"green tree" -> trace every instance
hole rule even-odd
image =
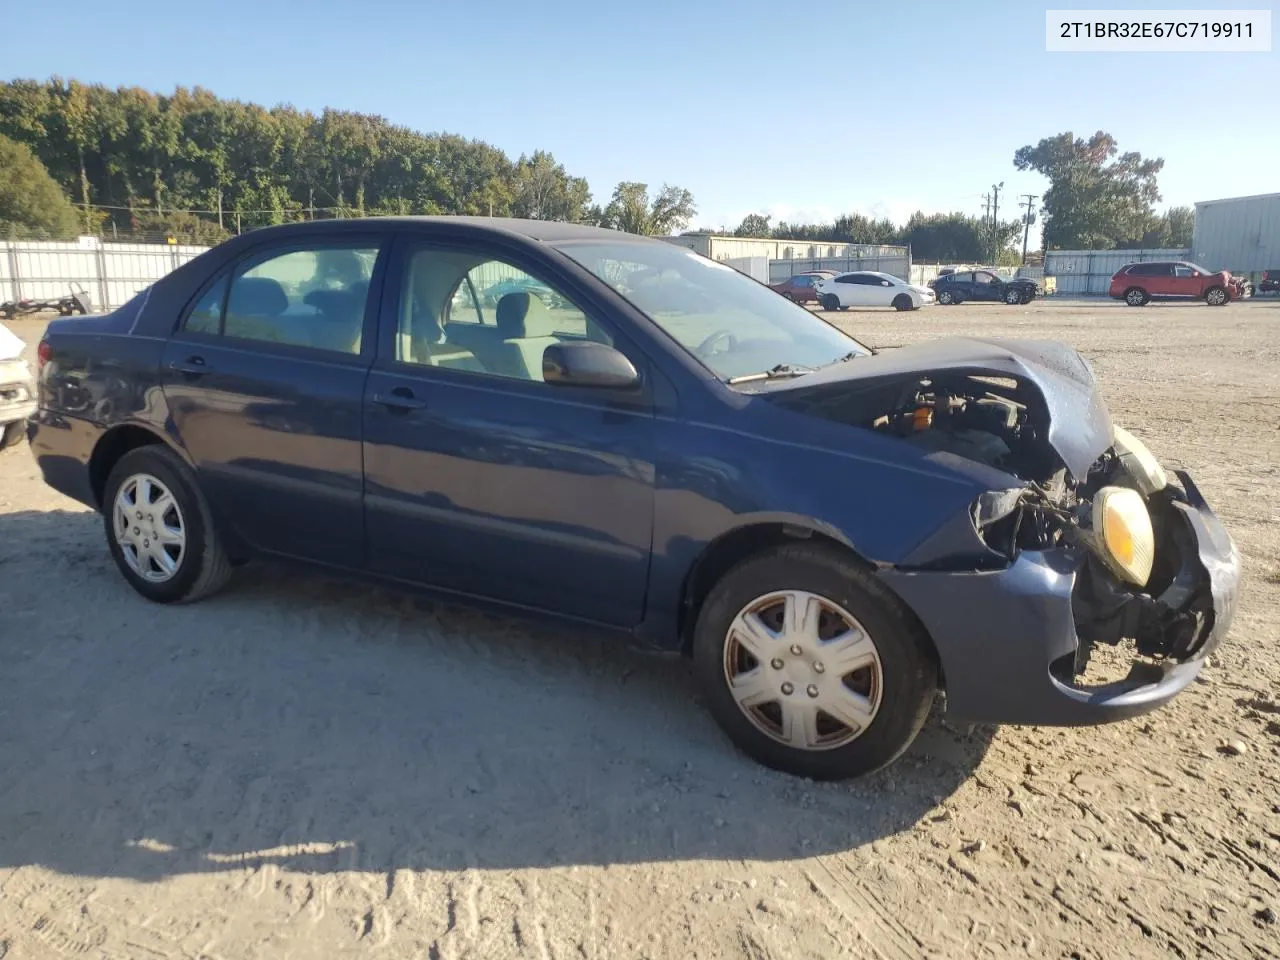
[[[1142,238],[1153,218],[1153,205],[1160,200],[1156,179],[1165,162],[1161,159],[1144,159],[1138,152],[1119,153],[1115,138],[1101,130],[1086,140],[1067,132],[1018,149],[1013,160],[1017,170],[1034,170],[1051,181],[1042,199],[1043,239],[1046,248],[1073,249],[1106,249]]]
[[[768,238],[772,236],[771,217],[767,215],[753,213],[746,216],[734,231],[734,236],[748,238]]]
[[[648,236],[666,236],[683,229],[696,212],[692,194],[686,189],[664,184],[660,192],[651,201],[647,184],[635,182],[621,182],[616,187],[610,202],[603,212],[603,225],[626,232]]]
[[[76,213],[62,189],[53,179],[46,168],[29,148],[4,136],[0,136],[0,237],[19,236],[64,239],[74,234],[78,223]]]
[[[586,179],[569,176],[563,165],[557,163],[551,153],[536,151],[531,157],[521,156],[514,168],[512,215],[522,218],[571,222],[579,222],[585,219],[591,197]]]

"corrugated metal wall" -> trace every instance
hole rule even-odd
[[[1191,259],[1209,270],[1229,270],[1238,274],[1258,273],[1265,270],[1280,270],[1280,193],[1197,203]]]
[[[1046,253],[1044,277],[1056,277],[1057,294],[1074,295],[1103,295],[1108,294],[1110,279],[1122,266],[1129,263],[1164,260],[1190,260],[1190,251],[1183,249],[1122,250],[1071,251],[1051,250]]]
[[[208,247],[182,245],[105,243],[96,238],[87,238],[78,242],[0,242],[0,300],[37,299],[54,299],[67,295],[73,284],[85,289],[95,309],[108,309],[120,306],[141,290],[177,267],[204,252]]]

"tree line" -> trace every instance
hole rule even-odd
[[[1041,202],[1042,242],[1043,249],[1181,248],[1191,246],[1195,213],[1189,206],[1173,207],[1157,215],[1153,206],[1161,199],[1156,179],[1164,164],[1163,159],[1144,159],[1138,152],[1119,153],[1117,141],[1102,130],[1085,140],[1067,132],[1018,149],[1013,157],[1016,170],[1038,172],[1050,181]],[[998,222],[959,212],[933,214],[915,213],[901,227],[887,219],[848,214],[828,223],[772,223],[771,216],[748,214],[733,232],[735,236],[845,243],[910,245],[917,261],[972,262],[994,258],[999,264],[1018,264],[1025,225],[1022,219]]]
[[[56,77],[46,82],[20,79],[0,84],[0,137],[12,142],[0,148],[0,178],[32,183],[46,176],[60,188],[61,202],[41,189],[38,209],[0,188],[0,225],[38,235],[143,230],[168,233],[182,240],[211,243],[239,230],[318,217],[352,217],[387,214],[460,214],[509,216],[591,223],[647,234],[664,234],[683,228],[697,211],[690,191],[666,185],[651,195],[646,183],[622,182],[604,204],[595,204],[586,179],[570,175],[551,153],[539,150],[514,160],[496,146],[450,133],[422,133],[369,114],[327,109],[317,114],[284,104],[270,108],[221,98],[199,87],[160,94],[138,88],[111,88]]]
[[[839,216],[831,223],[798,224],[785,222],[772,223],[772,218],[763,214],[749,214],[732,233],[737,237],[757,237],[825,243],[910,245],[913,259],[923,262],[986,262],[995,250],[999,263],[1017,264],[1020,260],[1013,249],[1022,236],[1022,223],[1015,221],[998,222],[993,226],[989,219],[956,212],[945,214],[926,214],[916,211],[902,227],[885,218],[870,218],[856,213]]]

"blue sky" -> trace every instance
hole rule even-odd
[[[1008,204],[1020,193],[1042,193],[1045,181],[1012,168],[1014,149],[1066,129],[1083,136],[1105,128],[1126,148],[1167,160],[1159,182],[1167,205],[1280,190],[1280,127],[1274,121],[1280,78],[1279,54],[1169,54],[1046,54],[1045,4],[900,2],[895,4],[665,1],[626,4],[577,0],[421,0],[312,0],[305,4],[228,0],[215,4],[133,2],[113,8],[95,0],[0,0],[0,19],[9,38],[0,70],[9,77],[71,76],[86,81],[170,91],[175,85],[204,86],[222,96],[319,110],[325,106],[372,112],[423,131],[445,130],[489,141],[512,155],[548,149],[604,201],[618,180],[679,184],[695,193],[699,225],[734,225],[749,211],[790,219],[828,219],[846,210],[903,219],[913,210],[980,212],[982,194],[1003,180]],[[1199,1],[1200,8],[1250,6]],[[1116,8],[1165,7],[1131,1]]]

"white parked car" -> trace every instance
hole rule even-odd
[[[899,310],[913,310],[935,302],[935,293],[927,287],[914,285],[886,273],[865,271],[844,274],[828,279],[819,280],[816,286],[819,301],[825,310],[841,310],[848,307],[881,306],[891,306]]]
[[[25,419],[35,412],[37,407],[36,386],[28,364],[21,358],[24,342],[0,322],[0,450],[18,444],[25,435]]]

